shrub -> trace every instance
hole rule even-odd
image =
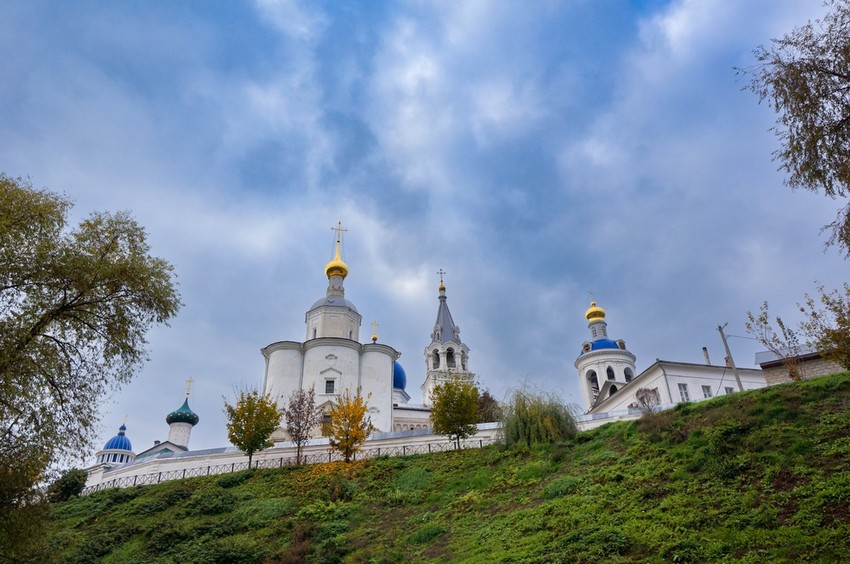
[[[193,514],[201,516],[206,515],[214,515],[229,512],[233,507],[235,503],[235,497],[231,494],[224,492],[200,492],[191,499],[187,505],[188,510]]]
[[[584,481],[582,478],[570,476],[561,476],[548,484],[542,492],[541,497],[545,499],[551,499],[571,494],[575,492]]]
[[[503,430],[505,443],[509,446],[522,445],[529,447],[535,444],[548,443],[553,443],[574,437],[577,431],[575,420],[569,408],[565,405],[553,394],[535,393],[525,389],[521,389],[514,392],[512,397],[503,410]]]
[[[410,536],[410,541],[415,544],[425,544],[441,536],[446,532],[446,528],[442,525],[437,523],[428,523]]]
[[[76,497],[80,495],[85,486],[88,474],[85,470],[79,469],[70,469],[48,487],[48,495],[51,502],[59,502],[66,501],[72,497]]]

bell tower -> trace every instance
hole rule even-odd
[[[431,405],[431,393],[438,384],[458,377],[473,383],[475,375],[469,371],[468,365],[469,349],[460,339],[460,328],[454,323],[447,304],[446,289],[443,279],[445,272],[441,269],[438,273],[440,277],[437,318],[431,337],[431,342],[425,349],[426,378],[421,388],[423,396],[423,403],[426,407]]]
[[[608,338],[606,316],[606,312],[593,301],[585,313],[592,340],[584,342],[580,353],[575,362],[586,409],[590,410],[598,400],[610,397],[635,377],[635,356],[626,349],[625,342],[621,339],[615,341]]]

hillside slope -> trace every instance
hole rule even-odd
[[[579,435],[572,442],[525,452],[494,447],[465,451],[242,473],[97,493],[56,506],[47,541],[52,560],[75,562],[374,562],[445,561],[499,562],[744,560],[839,561],[850,557],[850,372],[815,380],[716,398],[699,404],[688,404],[641,421],[611,424]]]

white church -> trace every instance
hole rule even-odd
[[[440,382],[457,377],[473,382],[475,376],[469,369],[469,348],[462,340],[449,308],[441,269],[436,320],[429,343],[424,350],[424,380],[421,386],[423,404],[410,404],[406,373],[398,361],[400,353],[389,345],[379,342],[374,330],[369,343],[360,342],[361,315],[345,294],[344,282],[350,271],[341,254],[343,226],[337,225],[334,258],[323,268],[328,280],[327,292],[305,312],[305,341],[277,341],[260,349],[266,363],[262,389],[284,407],[294,390],[315,390],[317,407],[326,414],[337,397],[347,391],[352,395],[359,393],[366,399],[370,418],[377,431],[372,441],[395,441],[399,445],[422,439],[437,440],[430,434],[430,394]],[[768,385],[760,369],[737,369],[737,375],[726,365],[698,364],[658,360],[638,374],[635,356],[621,339],[608,338],[606,312],[593,301],[585,313],[591,340],[584,342],[574,363],[586,412],[576,418],[580,429],[587,429],[615,420],[637,418],[641,413],[640,398],[651,398],[653,405],[663,409],[681,402],[692,402]],[[182,406],[165,417],[169,428],[168,438],[135,455],[124,424],[96,455],[96,464],[89,469],[87,485],[135,483],[136,476],[183,470],[183,474],[199,467],[233,467],[244,460],[244,455],[234,447],[189,451],[190,432],[200,419],[189,407],[189,387]],[[288,438],[282,428],[273,434],[277,447],[255,455],[255,460],[286,453]],[[478,433],[493,438],[499,433],[497,424],[484,430],[482,425]],[[327,439],[317,439],[314,448],[327,451]]]
[[[605,310],[592,301],[585,313],[591,340],[584,342],[574,365],[577,371],[586,414],[590,420],[603,415],[624,414],[621,418],[640,415],[642,403],[638,396],[651,397],[650,407],[669,407],[678,403],[701,401],[715,396],[764,387],[768,384],[761,369],[734,369],[725,365],[711,365],[706,356],[706,364],[676,362],[657,359],[653,364],[638,374],[635,367],[636,356],[629,351],[622,339],[612,340],[608,336]]]
[[[410,403],[406,372],[398,361],[400,353],[391,346],[379,342],[374,331],[369,342],[360,343],[361,316],[354,304],[345,297],[344,281],[350,270],[341,255],[343,227],[338,225],[333,259],[324,268],[328,283],[325,295],[314,303],[305,314],[306,333],[304,341],[277,341],[259,349],[265,360],[263,391],[278,401],[279,407],[284,407],[293,391],[314,389],[317,408],[326,414],[337,397],[347,391],[352,395],[361,394],[367,402],[370,419],[377,433],[412,431],[427,433],[430,428],[430,397],[435,385],[452,378],[459,378],[472,382],[475,376],[469,369],[469,347],[460,339],[460,328],[455,324],[447,303],[446,288],[440,271],[437,317],[429,343],[424,349],[425,375],[422,385],[423,404]],[[207,461],[219,462],[243,455],[233,447],[189,451],[189,437],[199,418],[188,406],[189,390],[187,385],[186,398],[181,408],[165,417],[170,430],[167,439],[138,454],[134,453],[124,424],[96,455],[96,464],[90,468],[87,486],[95,485],[118,475],[166,467],[172,462],[203,464]],[[271,436],[283,447],[288,439],[282,428]]]
[[[430,391],[441,381],[455,376],[472,381],[475,375],[468,371],[469,348],[460,340],[460,330],[453,320],[446,301],[445,287],[441,278],[437,319],[430,343],[425,351],[426,377],[421,387],[425,404],[410,404],[410,395],[406,392],[407,376],[399,361],[400,353],[390,346],[378,342],[378,335],[373,332],[370,343],[361,343],[359,337],[362,317],[353,303],[345,297],[344,281],[350,270],[341,257],[342,227],[338,224],[334,257],[325,267],[328,285],[325,295],[314,303],[305,315],[306,332],[305,341],[278,341],[261,349],[265,361],[264,392],[277,400],[280,407],[284,407],[292,393],[298,390],[315,390],[317,407],[327,414],[337,396],[346,392],[353,396],[359,392],[366,400],[372,424],[380,432],[428,429],[430,425]],[[274,438],[285,441],[284,431],[280,428]]]

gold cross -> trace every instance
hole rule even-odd
[[[196,381],[191,377],[186,380],[186,396],[189,397],[191,390],[191,388],[192,384]]]
[[[442,285],[443,283],[443,276],[447,273],[441,268],[437,273],[439,276],[440,274],[440,281]]]
[[[378,338],[377,333],[378,323],[375,319],[372,323],[373,328],[372,341],[376,342]]]
[[[331,227],[330,229],[337,232],[337,243],[341,243],[341,235],[343,232],[347,232],[347,229],[341,227],[341,220],[336,227]]]

